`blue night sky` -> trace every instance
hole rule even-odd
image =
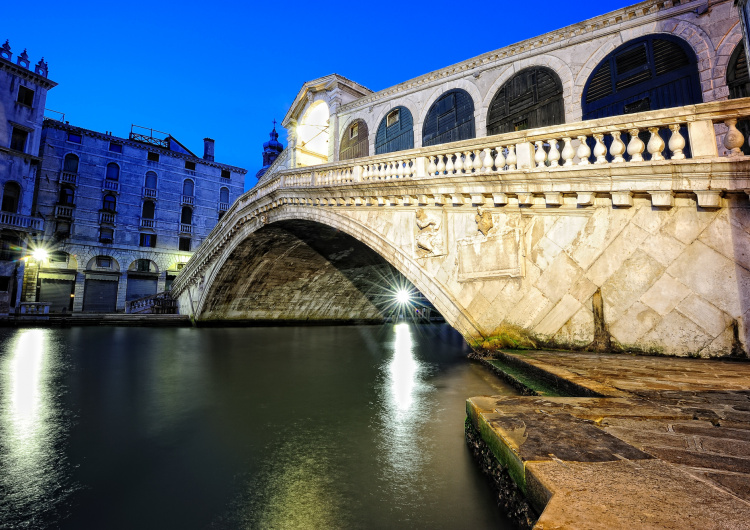
[[[64,113],[70,124],[127,138],[132,123],[168,132],[201,157],[204,136],[216,139],[216,160],[249,169],[246,189],[255,184],[254,174],[261,165],[262,143],[267,140],[274,119],[281,120],[304,81],[335,72],[376,91],[440,68],[637,2],[630,0],[578,0],[573,10],[558,1],[472,4],[470,10],[457,10],[455,1],[409,2],[336,3],[284,2],[248,3],[217,1],[209,2],[66,2],[39,0],[29,9],[4,10],[0,43],[9,38],[14,58],[26,47],[33,65],[43,56],[49,64],[50,78],[60,84],[48,94],[47,107]],[[286,132],[279,129],[281,141],[286,145]]]

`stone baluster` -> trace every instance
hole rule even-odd
[[[633,128],[628,131],[631,137],[627,149],[627,151],[631,158],[630,162],[639,162],[643,161],[642,153],[644,152],[645,148],[644,142],[638,137],[639,129]]]
[[[369,179],[370,175],[370,164],[365,164],[363,167],[362,179],[365,180]]]
[[[662,153],[665,147],[665,143],[661,137],[659,133],[659,127],[651,127],[648,129],[651,135],[648,142],[647,147],[649,153],[650,153],[652,161],[660,161],[665,159]]]
[[[508,154],[506,158],[506,162],[508,166],[508,170],[516,170],[517,156],[515,152],[515,145],[508,145]]]
[[[577,155],[579,159],[578,165],[586,165],[590,164],[589,158],[591,155],[591,150],[587,143],[587,137],[584,135],[579,135],[577,138],[579,142],[579,146],[577,150]]]
[[[486,148],[482,151],[483,155],[481,168],[481,172],[484,174],[490,173],[493,165],[493,161],[490,148]]]
[[[474,173],[478,174],[480,173],[482,169],[483,163],[482,159],[480,155],[481,151],[479,150],[475,150],[473,151],[474,157],[472,165],[474,172]]]
[[[495,168],[496,166],[496,171],[503,171],[506,164],[506,160],[504,156],[504,146],[496,146],[496,156],[494,162]]]
[[[603,164],[607,162],[606,157],[607,150],[605,145],[603,142],[603,133],[597,133],[593,135],[596,141],[593,152],[594,156],[596,157],[595,164]]]
[[[472,173],[473,166],[473,162],[471,158],[472,151],[467,151],[463,152],[464,162],[464,173],[468,174]]]
[[[434,176],[437,170],[437,166],[435,162],[435,157],[431,156],[429,158],[429,163],[427,169],[428,175],[433,176]]]
[[[534,158],[537,168],[541,168],[545,166],[545,162],[547,157],[547,154],[544,149],[543,145],[543,141],[535,141],[536,151]]]
[[[444,161],[444,155],[440,154],[442,155],[438,155],[438,159],[437,168],[438,175],[442,176],[444,173],[446,169],[446,165]]]
[[[455,166],[453,161],[453,157],[451,154],[447,154],[449,155],[446,155],[447,159],[445,167],[446,172],[448,175],[452,175],[454,171]]]
[[[612,143],[610,147],[610,154],[613,158],[613,163],[621,163],[625,161],[622,155],[625,153],[625,147],[624,143],[621,139],[621,131],[613,131],[611,134],[613,138]]]
[[[558,148],[556,139],[550,139],[547,141],[550,147],[547,157],[550,167],[559,167],[559,161],[561,157]]]
[[[379,179],[382,180],[386,179],[387,173],[387,164],[382,162],[380,164]]]
[[[460,152],[456,152],[458,153],[455,153],[455,159],[454,168],[455,172],[457,175],[462,173],[463,171],[463,164],[462,155]]]
[[[575,150],[572,146],[570,137],[564,137],[563,139],[564,145],[562,153],[562,159],[565,161],[563,165],[566,166],[572,166],[575,155]]]
[[[724,138],[724,147],[729,151],[728,156],[731,157],[742,156],[741,148],[745,141],[743,134],[736,128],[737,118],[725,119],[723,123],[727,126],[728,130]]]
[[[401,160],[396,161],[397,167],[396,174],[397,178],[403,178],[404,176],[404,172],[403,161]]]
[[[671,158],[673,160],[680,160],[685,159],[685,155],[683,152],[686,142],[680,131],[680,124],[674,124],[669,127],[672,132],[668,144],[669,149],[672,153]]]

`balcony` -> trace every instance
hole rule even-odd
[[[29,231],[39,231],[43,230],[44,224],[44,219],[18,214],[6,212],[0,212],[0,226]]]
[[[60,175],[59,182],[62,184],[69,184],[77,187],[77,172],[70,172],[62,171]]]
[[[194,205],[194,197],[192,196],[186,195],[182,195],[181,198],[181,204],[184,205],[190,205],[190,206]]]
[[[183,234],[192,234],[192,226],[193,225],[189,224],[180,223],[180,233]]]
[[[158,222],[154,219],[150,219],[142,218],[141,221],[141,228],[143,228],[156,229],[157,223]]]
[[[108,191],[112,192],[119,193],[119,181],[109,179],[105,179],[102,187],[103,191]]]
[[[57,205],[55,209],[55,217],[63,219],[73,219],[74,205]]]
[[[144,198],[155,199],[158,197],[158,193],[157,189],[149,188],[145,188],[144,186],[143,191],[143,196]]]
[[[100,215],[99,222],[102,224],[110,224],[114,225],[115,223],[115,212],[105,211],[100,211]]]
[[[218,202],[218,211],[220,212],[224,212],[228,211],[230,204],[225,202]]]

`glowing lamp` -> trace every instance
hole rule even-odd
[[[398,303],[401,304],[405,304],[409,302],[411,297],[409,291],[405,290],[399,290],[396,294],[396,298]]]
[[[32,255],[33,259],[40,262],[46,260],[49,256],[49,254],[47,250],[40,248],[36,248],[32,253]]]

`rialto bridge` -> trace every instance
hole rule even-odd
[[[304,84],[282,122],[288,133],[288,145],[251,190],[238,199],[187,264],[171,288],[181,311],[199,321],[376,320],[383,317],[383,297],[405,277],[471,342],[478,343],[625,349],[700,356],[747,355],[750,327],[749,157],[750,82],[737,11],[731,0],[700,1],[650,0],[429,73],[376,93],[335,73]]]

